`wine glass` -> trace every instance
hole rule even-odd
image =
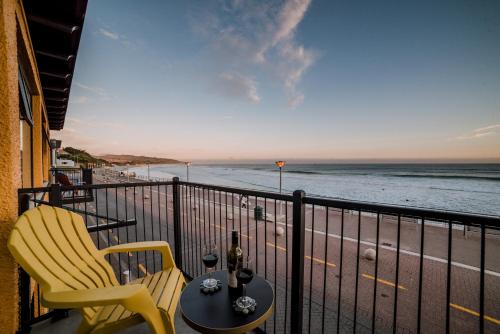
[[[208,278],[204,280],[202,284],[205,288],[212,289],[217,286],[217,280],[212,277],[213,273],[213,269],[217,264],[218,260],[217,249],[217,245],[213,242],[207,242],[203,248],[203,256],[202,260],[208,272]]]
[[[236,305],[240,308],[244,310],[248,310],[253,311],[256,305],[256,301],[251,297],[247,296],[246,289],[246,285],[252,281],[253,277],[253,262],[250,256],[245,256],[242,261],[239,265],[236,272],[236,277],[238,282],[242,287],[242,295],[236,301]]]

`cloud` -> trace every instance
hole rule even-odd
[[[75,81],[73,85],[86,92],[78,91],[76,92],[82,94],[77,96],[69,98],[72,104],[81,104],[108,101],[114,98],[107,93],[105,89],[97,86],[91,86],[80,83]]]
[[[468,134],[462,135],[456,137],[452,139],[459,140],[466,140],[477,139],[494,135],[498,134],[497,133],[496,131],[490,131],[495,129],[500,128],[500,124],[492,124],[494,125],[484,126],[486,127],[477,128],[473,130]]]
[[[218,83],[221,90],[226,96],[235,97],[241,97],[245,98],[254,103],[259,103],[261,99],[258,93],[257,88],[257,84],[252,78],[242,75],[238,73],[221,73],[219,77]]]
[[[222,6],[218,5],[203,9],[193,14],[192,21],[193,30],[209,42],[211,48],[220,62],[222,69],[218,73],[225,72],[252,73],[256,70],[263,72],[269,72],[281,82],[290,107],[295,107],[301,103],[305,97],[298,87],[303,76],[319,57],[317,51],[307,48],[296,40],[295,34],[310,5],[311,0],[273,0],[265,1],[249,0],[243,1],[237,0],[227,1],[222,1]]]
[[[484,137],[489,136],[496,134],[496,132],[490,131],[491,132],[476,133],[472,133],[474,134],[459,136],[455,138],[459,140],[476,139]]]
[[[100,96],[107,96],[107,94],[104,89],[103,89],[99,87],[94,87],[82,84],[83,83],[78,82],[74,82],[74,85],[89,92],[96,94]]]
[[[128,48],[133,47],[134,43],[130,41],[127,37],[127,36],[114,32],[104,28],[99,28],[98,33],[107,38],[116,41],[120,43],[124,46]]]
[[[312,0],[291,0],[286,3],[280,13],[279,28],[276,32],[275,37],[276,41],[289,38],[293,33],[295,29],[302,20]]]
[[[487,126],[480,128],[478,128],[474,130],[472,131],[476,133],[478,132],[481,132],[494,129],[499,128],[500,128],[500,124],[495,124]]]
[[[118,40],[120,36],[116,33],[110,31],[103,28],[100,28],[99,31],[100,34],[104,36],[113,40]]]
[[[88,102],[89,98],[86,96],[78,96],[74,98],[71,98],[70,102],[73,104],[83,104]]]
[[[304,95],[301,93],[297,94],[297,92],[295,95],[290,98],[289,97],[288,104],[289,108],[295,108],[302,103],[304,99]]]
[[[66,117],[66,121],[72,131],[73,132],[78,131],[74,128],[81,129],[86,127],[91,128],[95,128],[100,127],[98,128],[118,129],[122,130],[128,128],[128,125],[124,123],[116,122],[103,121],[96,117],[92,117],[87,120],[83,120],[78,118],[70,117]],[[63,131],[67,130],[66,126]]]
[[[316,58],[316,53],[306,49],[302,46],[293,45],[292,42],[286,42],[282,47],[280,51],[283,55],[289,61],[282,64],[280,74],[281,76],[289,96],[289,106],[293,108],[301,104],[304,99],[304,94],[297,90],[297,86],[304,74],[310,66],[312,66]],[[296,101],[293,104],[292,101]]]

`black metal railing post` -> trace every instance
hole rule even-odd
[[[83,168],[81,171],[82,178],[81,181],[84,184],[89,185],[93,184],[93,172],[92,168]]]
[[[17,332],[19,334],[29,333],[31,329],[29,322],[31,318],[30,287],[30,278],[28,274],[19,266],[19,282],[18,280],[19,288],[19,328]],[[29,210],[29,206],[30,196],[27,194],[23,194],[19,197],[18,214],[21,215],[26,211]]]
[[[50,186],[49,197],[49,201],[50,205],[57,207],[62,207],[63,203],[63,197],[60,184],[55,183]],[[54,311],[53,309],[52,318],[51,316],[52,321],[56,321],[65,318],[69,316],[68,310],[64,309],[55,309]]]
[[[303,200],[305,196],[305,192],[301,190],[296,190],[293,194],[293,225],[292,248],[292,270],[291,293],[291,312],[290,316],[291,320],[291,334],[298,334],[302,333],[303,323],[303,298],[304,276],[304,264],[305,242],[305,205]]]
[[[50,186],[49,199],[49,201],[50,205],[58,207],[62,207],[62,196],[61,187],[59,184],[55,183]]]
[[[173,197],[173,221],[174,229],[175,257],[175,261],[178,268],[183,269],[182,264],[181,232],[180,211],[180,205],[179,182],[179,178],[174,176],[172,185]]]

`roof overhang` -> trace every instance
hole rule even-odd
[[[61,130],[63,127],[69,99],[71,84],[87,6],[87,0],[53,0],[49,1],[31,0],[22,0],[27,19],[31,38],[36,57],[46,107],[48,115],[49,126],[50,130]]]

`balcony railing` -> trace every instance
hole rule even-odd
[[[54,167],[50,169],[51,181],[52,184],[56,183],[67,186],[70,185],[93,184],[93,171],[91,168],[69,167]]]
[[[63,186],[56,184],[46,188],[20,189],[20,213],[34,205],[47,204],[63,207],[81,214],[97,247],[102,248],[121,243],[149,240],[165,240],[171,244],[177,264],[189,279],[205,273],[201,259],[203,244],[209,240],[216,242],[220,253],[218,268],[226,268],[226,253],[230,246],[231,229],[239,230],[242,250],[253,258],[256,272],[271,282],[274,288],[276,304],[273,315],[260,330],[275,333],[298,333],[391,332],[395,333],[462,332],[498,332],[500,328],[500,277],[499,240],[500,218],[488,216],[310,197],[300,190],[291,195],[184,182],[175,179],[171,182],[151,182]],[[122,283],[154,272],[161,267],[161,256],[150,251],[136,254],[114,255],[108,258]],[[20,288],[20,322],[22,330],[28,330],[31,324],[58,314],[45,309],[39,304],[40,291],[25,273],[21,271]],[[88,198],[83,201],[75,200],[82,192]]]

